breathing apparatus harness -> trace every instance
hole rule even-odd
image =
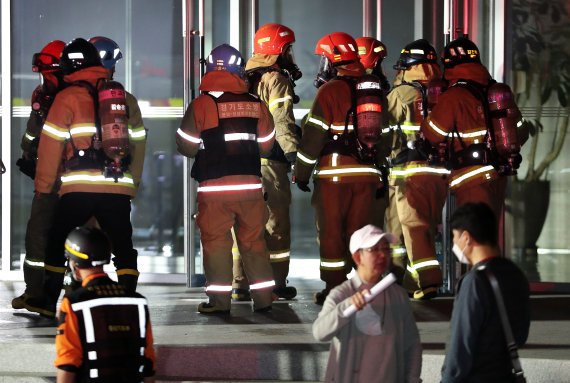
[[[102,130],[102,123],[100,103],[100,94],[106,90],[105,85],[112,86],[117,86],[124,90],[121,84],[112,80],[98,79],[96,87],[87,81],[81,80],[72,83],[70,86],[77,86],[86,89],[93,100],[96,132],[92,137],[92,142],[89,148],[83,149],[78,149],[74,142],[72,135],[70,133],[70,143],[73,149],[73,156],[63,164],[67,170],[78,170],[99,169],[102,171],[105,178],[112,178],[116,183],[128,168],[131,162],[131,157],[127,148],[127,153],[119,158],[112,159],[107,153],[107,148],[104,142],[106,138]],[[126,119],[128,120],[128,109],[125,104]]]

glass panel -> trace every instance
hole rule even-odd
[[[567,0],[537,1],[527,1],[515,0],[509,21],[512,25],[513,34],[507,36],[507,46],[512,46],[512,87],[522,112],[534,134],[522,148],[523,159],[516,181],[512,182],[509,204],[513,227],[512,253],[514,258],[527,272],[529,278],[535,281],[570,282],[570,238],[568,234],[570,203],[567,192],[570,188],[570,151],[564,150],[570,142],[566,133],[569,127],[568,104],[570,97],[570,57],[569,10]]]
[[[155,1],[151,0],[124,1],[104,0],[93,2],[71,2],[63,0],[53,0],[48,3],[40,0],[12,1],[13,39],[12,57],[13,83],[13,98],[15,106],[24,106],[23,110],[12,118],[13,129],[11,165],[21,154],[20,139],[25,129],[30,103],[30,95],[39,81],[38,76],[31,71],[31,56],[54,38],[68,41],[76,37],[106,36],[115,40],[121,48],[124,58],[117,63],[115,79],[121,82],[138,98],[148,135],[143,178],[138,196],[132,202],[133,241],[141,256],[141,271],[171,272],[170,266],[183,264],[182,197],[182,159],[176,153],[175,134],[181,117],[183,100],[182,2],[178,0]],[[12,228],[12,269],[19,269],[21,256],[24,252],[24,237],[33,191],[33,181],[18,172],[14,172],[12,194],[13,223]],[[65,22],[61,22],[62,15],[66,15]],[[156,270],[147,269],[151,264]],[[153,260],[145,260],[147,254]]]

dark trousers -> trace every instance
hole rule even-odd
[[[137,274],[137,251],[133,248],[132,237],[132,226],[130,220],[130,196],[121,194],[101,193],[89,193],[75,192],[64,194],[60,199],[48,242],[47,247],[45,265],[45,286],[47,295],[52,301],[56,302],[62,288],[66,262],[64,251],[65,240],[70,231],[76,227],[83,225],[92,217],[96,218],[101,228],[107,235],[111,242],[114,264],[117,270],[128,269]]]

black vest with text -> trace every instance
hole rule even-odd
[[[237,94],[225,92],[217,98],[212,95],[208,94],[216,104],[218,119],[218,126],[201,132],[202,146],[197,155],[190,175],[199,182],[231,175],[253,175],[261,177],[260,161],[260,154],[257,139],[257,126],[261,111],[260,100],[250,93]]]
[[[77,382],[97,382],[136,383],[144,381],[143,370],[151,367],[144,364],[149,363],[144,356],[146,341],[146,328],[149,315],[147,301],[143,296],[137,293],[126,293],[123,287],[105,276],[94,279],[87,286],[74,291],[68,295],[72,310],[77,315],[79,331],[83,348],[83,364],[78,371]]]

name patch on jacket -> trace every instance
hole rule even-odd
[[[260,118],[260,103],[258,102],[236,101],[238,102],[223,102],[218,104],[219,117],[220,119],[233,118]]]

